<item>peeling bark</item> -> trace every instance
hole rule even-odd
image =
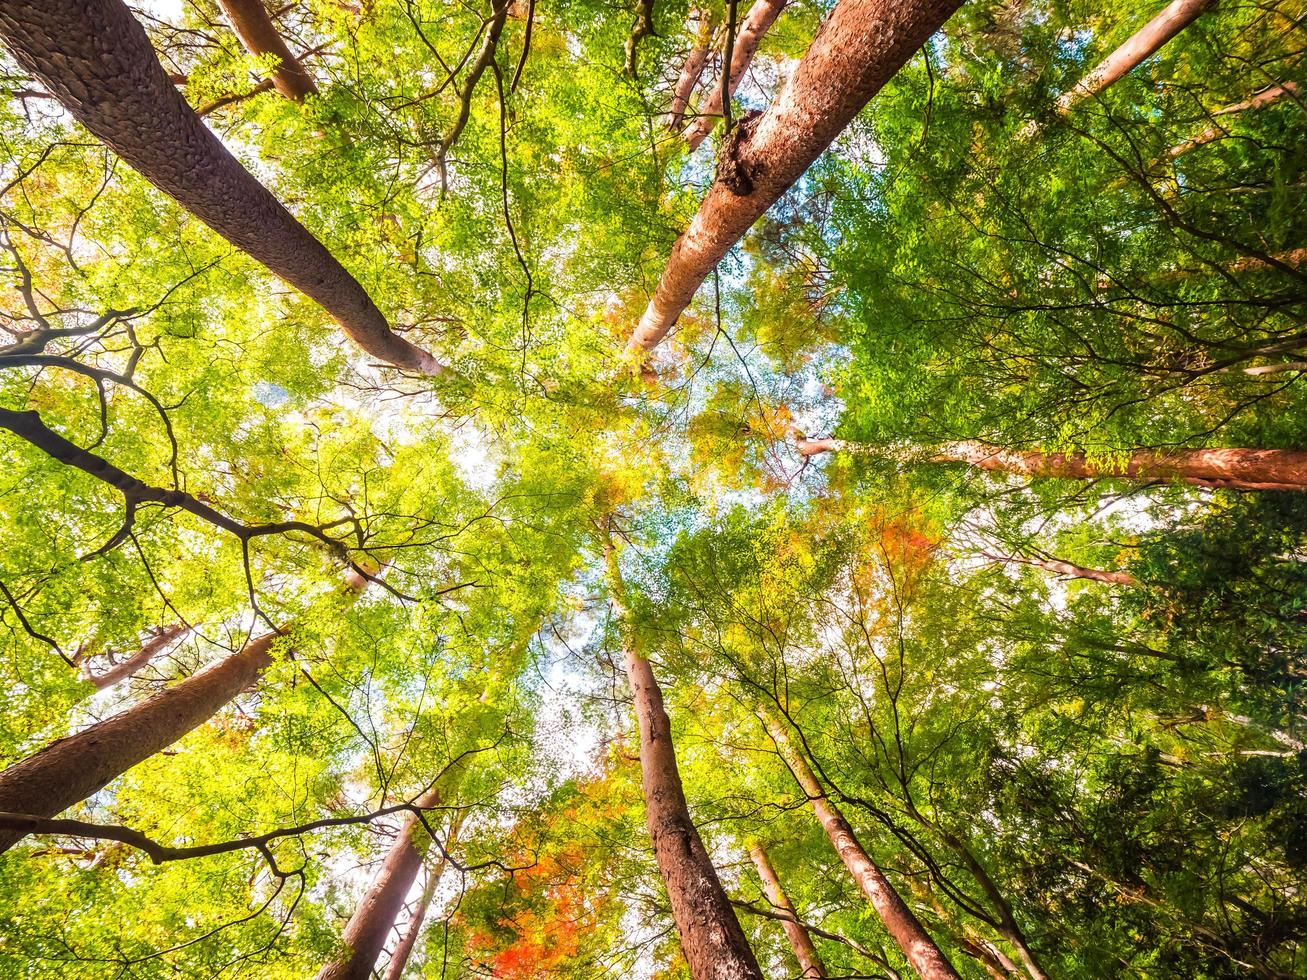
[[[1142,62],[1156,52],[1214,4],[1215,0],[1173,0],[1144,26],[1110,54],[1068,91],[1057,100],[1056,109],[1060,115],[1068,115],[1074,107],[1089,97],[1100,94]]]
[[[719,181],[709,189],[688,229],[677,239],[657,288],[626,347],[640,359],[660,343],[716,265],[753,224],[793,184],[880,89],[962,3],[957,0],[839,0],[781,93],[759,120],[750,138],[735,153],[753,188],[742,197]]]
[[[729,72],[729,89],[732,96],[749,68],[759,43],[785,6],[786,0],[756,0],[741,24],[732,48]],[[698,110],[697,117],[685,130],[685,139],[691,150],[696,149],[723,117],[724,106],[720,83],[707,87],[705,98]]]
[[[321,305],[359,347],[393,367],[428,375],[439,375],[447,369],[440,361],[393,332],[388,321],[358,281],[235,158],[178,93],[158,59],[144,31],[121,0],[9,0],[0,6],[0,34],[24,69],[43,82],[78,121],[148,180],[228,241]]]
[[[323,966],[315,980],[370,980],[376,962],[423,864],[431,839],[417,814],[410,814],[405,821],[376,877],[356,908],[343,933],[344,956]],[[415,801],[417,806],[427,808],[439,806],[441,798],[438,788],[433,787]]]
[[[781,919],[782,925],[801,970],[800,980],[825,980],[827,974],[806,927],[801,922],[793,905],[786,894],[764,847],[759,843],[754,843],[750,848],[750,855],[762,881],[763,893],[772,907],[788,917]]]
[[[281,36],[261,0],[217,0],[220,6],[246,51],[257,57],[272,55],[279,61],[272,75],[273,85],[280,94],[293,101],[301,101],[308,95],[316,92],[316,85],[311,75],[293,54]]]
[[[803,756],[795,750],[780,719],[768,715],[766,724],[783,757],[808,798],[818,819],[839,856],[899,947],[923,980],[960,980],[959,976],[917,918],[859,842],[851,826],[827,795]]]
[[[1203,487],[1274,491],[1297,491],[1307,489],[1307,450],[1231,448],[1179,450],[1168,453],[1141,450],[1131,454],[1123,465],[1089,461],[1083,453],[1050,453],[1010,450],[975,441],[950,442],[937,447],[906,451],[827,438],[798,440],[796,450],[806,458],[838,450],[913,462],[964,463],[987,471],[1068,479],[1121,479],[1145,482],[1181,482]]]

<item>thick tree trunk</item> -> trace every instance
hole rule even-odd
[[[780,719],[769,716],[766,724],[781,753],[807,796],[822,826],[840,858],[912,966],[924,980],[960,980],[959,976],[914,914],[858,841],[851,826],[825,792],[803,756],[795,750]]]
[[[431,839],[417,814],[410,814],[391,847],[380,871],[347,923],[342,937],[345,953],[342,957],[323,966],[315,980],[369,980],[378,958],[423,864]],[[416,801],[418,807],[434,807],[440,804],[440,792],[434,786]]]
[[[1145,451],[1133,452],[1123,465],[1089,461],[1083,453],[1050,453],[1010,450],[975,441],[952,442],[930,449],[904,451],[900,449],[871,446],[838,439],[802,439],[795,446],[805,458],[833,451],[855,452],[912,462],[965,463],[988,471],[1069,479],[1113,478],[1147,482],[1183,482],[1199,486],[1236,489],[1293,491],[1307,489],[1307,451],[1295,450],[1232,448],[1179,450],[1168,453]]]
[[[187,627],[179,623],[160,630],[142,645],[139,651],[128,659],[99,672],[93,671],[88,664],[83,664],[83,676],[99,690],[107,689],[120,681],[133,676],[147,665],[159,654],[187,631]]]
[[[733,43],[728,83],[731,96],[735,92],[749,68],[761,40],[785,6],[786,0],[755,0],[739,29]],[[686,129],[685,138],[691,150],[696,149],[724,116],[720,78],[706,92],[696,118]]]
[[[656,347],[692,299],[699,286],[742,235],[794,183],[877,92],[961,4],[961,0],[840,0],[825,22],[781,94],[760,118],[741,124],[724,152],[730,165],[722,166],[691,224],[675,244],[657,288],[627,345],[632,352],[647,352]]]
[[[683,951],[694,980],[762,980],[762,973],[689,813],[678,770],[668,717],[651,664],[632,649],[627,649],[626,664],[640,729],[640,754],[647,823],[661,875],[665,883]]]
[[[251,54],[259,57],[269,55],[278,58],[278,64],[272,75],[273,85],[279,93],[288,99],[299,101],[316,91],[316,86],[311,76],[289,49],[279,33],[261,0],[218,0],[219,4],[245,49]]]
[[[392,332],[386,318],[356,279],[248,172],[204,124],[168,79],[143,29],[120,0],[6,0],[0,4],[0,33],[23,68],[42,81],[80,123],[151,182],[231,243],[323,306],[362,349],[395,367],[429,375],[441,374],[445,367],[434,357]]]
[[[685,111],[692,95],[699,83],[708,53],[711,36],[711,22],[704,10],[698,10],[697,14],[698,20],[698,30],[695,42],[684,63],[673,92],[673,99],[668,115],[668,127],[671,132],[679,132],[683,124]]]
[[[801,980],[825,980],[827,974],[807,929],[799,919],[794,907],[784,890],[766,851],[762,844],[755,842],[750,848],[750,854],[761,879],[765,897],[774,908],[788,916],[782,920],[782,925],[801,970]]]
[[[1101,93],[1128,73],[1141,62],[1155,53],[1182,30],[1213,5],[1216,0],[1174,0],[1058,99],[1056,107],[1059,114],[1066,115],[1078,104],[1087,98]]]
[[[0,772],[0,810],[51,818],[96,792],[118,776],[173,743],[204,722],[246,688],[255,683],[271,661],[270,649],[278,634],[269,632],[248,643],[244,648],[141,703],[95,724],[74,735],[55,741],[36,754]],[[16,830],[0,830],[0,853],[25,836]]]
[[[443,856],[435,867],[428,872],[427,879],[417,905],[409,920],[404,934],[388,961],[384,980],[401,980],[408,961],[419,937],[432,899],[442,877],[447,863]],[[452,821],[445,846],[447,850],[452,846],[460,831],[464,811],[459,811]]]

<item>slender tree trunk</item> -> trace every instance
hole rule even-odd
[[[786,894],[763,845],[755,842],[750,848],[750,854],[761,879],[765,896],[772,906],[790,917],[782,920],[782,925],[801,970],[801,980],[825,980],[827,974],[807,929],[801,922],[793,905]]]
[[[344,956],[321,967],[315,980],[369,980],[387,939],[420,871],[431,842],[430,836],[416,814],[410,814],[405,821],[378,874],[356,908],[343,933]],[[434,786],[415,802],[420,807],[434,807],[440,804],[440,791]]]
[[[398,368],[435,376],[446,368],[434,357],[392,332],[389,323],[359,282],[250,174],[204,124],[171,83],[142,28],[121,0],[6,0],[0,4],[0,34],[24,69],[39,78],[80,123],[146,178],[224,238],[324,307],[353,341],[370,354]]]
[[[914,914],[858,841],[851,826],[825,792],[805,759],[792,745],[783,723],[775,716],[767,716],[767,726],[781,753],[807,796],[824,830],[844,864],[912,966],[924,980],[960,980],[960,977]]]
[[[1101,93],[1128,73],[1141,62],[1155,53],[1182,30],[1213,5],[1214,0],[1172,0],[1167,6],[1058,99],[1056,107],[1059,114],[1066,115],[1078,104],[1087,98]]]
[[[784,8],[786,0],[756,0],[741,24],[732,48],[729,79],[730,95],[734,94],[749,68],[761,40]],[[686,129],[685,138],[691,150],[696,149],[723,117],[723,101],[720,80],[717,80],[706,92],[696,118]]]
[[[278,64],[272,73],[273,85],[279,93],[290,100],[299,101],[316,91],[316,86],[310,74],[292,53],[278,31],[261,0],[218,0],[219,4],[245,49],[252,55],[259,57],[270,55],[277,58]]]
[[[673,99],[668,116],[668,127],[671,132],[679,132],[683,124],[685,111],[692,95],[699,83],[707,57],[711,38],[711,22],[704,10],[697,10],[698,28],[696,39],[684,63],[673,92]]]
[[[665,883],[683,951],[694,980],[762,980],[762,973],[688,811],[662,696],[649,661],[628,647],[626,664],[640,729],[640,754],[647,823],[661,875]]]
[[[1080,479],[1114,478],[1145,482],[1183,482],[1199,486],[1236,489],[1293,491],[1307,489],[1307,450],[1230,448],[1179,450],[1168,453],[1142,451],[1132,452],[1123,465],[1088,460],[1083,453],[1050,453],[1010,450],[975,441],[954,442],[927,449],[905,451],[891,447],[879,447],[837,439],[800,439],[795,446],[805,458],[834,451],[854,452],[912,462],[964,463],[989,471],[1035,476]]]
[[[1133,587],[1141,584],[1137,578],[1128,572],[1120,570],[1107,570],[1085,567],[1057,559],[1020,556],[1007,556],[982,553],[982,556],[997,561],[1024,564],[1044,569],[1064,577],[1085,579],[1110,584]]]
[[[824,23],[782,93],[760,118],[742,123],[723,152],[726,159],[690,225],[675,244],[657,288],[627,345],[633,353],[654,350],[687,306],[700,285],[743,234],[794,183],[877,92],[961,4],[961,0],[840,0]]]
[[[1292,81],[1270,86],[1246,100],[1223,107],[1212,112],[1213,117],[1238,113],[1251,109],[1260,109],[1297,94],[1298,86]],[[1174,160],[1224,135],[1226,131],[1221,126],[1213,124],[1192,138],[1170,148],[1166,154],[1166,160]]]
[[[142,645],[139,651],[128,659],[99,672],[93,671],[88,664],[83,664],[83,676],[99,690],[107,689],[122,680],[133,676],[147,665],[159,654],[187,631],[186,625],[179,623],[160,630]]]
[[[443,857],[428,873],[427,879],[417,905],[409,920],[402,938],[389,959],[384,980],[400,980],[422,929],[430,904],[444,872],[447,862]],[[446,850],[452,846],[460,831],[464,813],[461,809],[453,819],[446,843]]]
[[[271,661],[270,647],[279,634],[270,632],[248,643],[244,648],[141,703],[49,745],[36,754],[0,772],[0,811],[24,813],[51,818],[98,791],[112,780],[173,743],[210,718],[237,695],[256,682]],[[0,829],[0,853],[25,836],[18,831]]]

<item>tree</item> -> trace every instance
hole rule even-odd
[[[289,99],[299,101],[316,92],[316,85],[309,73],[292,53],[276,29],[261,0],[220,0],[220,6],[247,51],[254,56],[270,56],[278,60],[272,75],[273,85],[280,94]]]

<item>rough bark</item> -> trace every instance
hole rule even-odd
[[[803,756],[795,750],[780,719],[768,716],[766,724],[781,753],[809,800],[818,819],[840,858],[912,966],[924,980],[960,980],[959,976],[917,918],[859,842],[851,826],[827,795]]]
[[[1259,109],[1274,104],[1287,97],[1296,97],[1299,87],[1292,81],[1283,84],[1270,86],[1246,100],[1223,107],[1212,112],[1211,116],[1221,116],[1239,113],[1251,109]],[[1174,160],[1226,134],[1226,130],[1214,123],[1190,139],[1169,148],[1166,154],[1166,160]]]
[[[698,30],[695,42],[687,56],[675,86],[667,124],[671,133],[679,132],[684,122],[684,115],[690,99],[699,83],[707,58],[711,33],[711,22],[705,12],[701,10],[697,12],[698,22]]]
[[[694,980],[762,980],[762,973],[689,813],[680,778],[668,718],[651,664],[632,649],[627,649],[626,664],[640,729],[640,756],[647,821],[655,855],[668,895],[683,952]]]
[[[769,903],[777,910],[787,915],[781,922],[801,971],[801,980],[825,980],[827,973],[807,929],[801,922],[793,905],[782,887],[776,872],[763,845],[755,842],[750,848],[750,854],[762,882],[763,892]]]
[[[95,793],[115,778],[175,742],[208,719],[243,690],[254,684],[271,661],[270,647],[279,634],[267,632],[238,651],[143,702],[47,746],[38,753],[0,772],[0,810],[51,818]],[[20,831],[0,829],[0,853],[25,835]]]
[[[796,443],[797,450],[806,458],[832,451],[855,452],[912,462],[965,463],[988,471],[1069,479],[1123,479],[1144,482],[1182,482],[1205,487],[1276,491],[1297,491],[1307,489],[1307,450],[1229,448],[1182,450],[1167,453],[1141,450],[1130,455],[1123,465],[1088,460],[1083,453],[1050,453],[1010,450],[975,441],[952,442],[933,448],[906,452],[890,447],[877,447],[836,439],[805,439]]]
[[[356,908],[343,933],[344,955],[322,967],[315,980],[370,980],[376,962],[419,873],[431,842],[428,833],[416,814],[410,814],[405,821],[378,874]],[[433,786],[415,802],[420,807],[434,807],[440,804],[440,791]]]
[[[1215,0],[1173,0],[1169,4],[1058,99],[1056,106],[1058,114],[1066,115],[1079,103],[1092,96],[1100,94],[1163,46],[1214,4]]]
[[[675,244],[657,288],[628,343],[628,350],[639,353],[652,350],[664,337],[717,264],[752,225],[792,185],[878,91],[962,3],[957,0],[839,0],[780,95],[760,118],[738,127],[724,153],[733,165],[721,169],[690,225]]]
[[[431,901],[442,877],[447,863],[443,857],[429,873],[416,907],[411,915],[403,936],[391,955],[386,968],[385,980],[400,980],[422,929]],[[459,832],[464,811],[460,811],[451,824],[445,846],[447,850],[453,844]]]
[[[218,0],[219,4],[244,48],[255,57],[271,55],[277,58],[278,64],[272,75],[273,86],[283,96],[294,101],[300,101],[317,90],[312,77],[290,50],[278,31],[261,0]]]
[[[170,82],[143,29],[120,0],[6,0],[0,6],[0,33],[23,68],[42,81],[81,124],[156,186],[232,244],[320,304],[363,350],[398,368],[436,376],[446,369],[437,359],[396,334],[362,285],[237,160],[205,125]]]
[[[756,0],[741,23],[732,48],[728,81],[730,94],[734,94],[749,68],[761,40],[785,6],[786,0]],[[697,148],[723,117],[722,86],[718,83],[710,86],[694,120],[685,130],[685,139],[692,151]]]
[[[153,659],[187,631],[186,625],[178,623],[158,631],[145,642],[137,653],[117,664],[98,672],[91,669],[89,664],[83,664],[83,676],[93,684],[97,690],[104,690],[120,681],[133,676],[150,663]]]

